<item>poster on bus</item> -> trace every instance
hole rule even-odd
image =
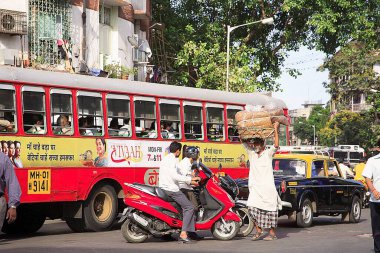
[[[94,138],[82,138],[22,137],[12,138],[4,137],[1,141],[1,151],[9,155],[16,168],[31,167],[123,167],[128,168],[133,167],[158,168],[162,160],[169,152],[170,141],[133,140],[127,139],[106,139],[102,137]],[[204,164],[212,168],[217,168],[220,164],[225,168],[242,168],[247,167],[248,158],[244,149],[240,144],[224,144],[205,142],[183,142],[182,145],[194,146],[198,147]]]

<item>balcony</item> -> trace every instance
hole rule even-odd
[[[110,6],[125,6],[129,4],[129,1],[127,0],[104,0],[100,2],[102,3],[100,4],[102,4]]]
[[[358,112],[365,111],[371,109],[372,106],[369,104],[363,103],[360,103],[356,104],[351,104],[347,106],[347,109],[351,110],[353,112]]]
[[[137,19],[150,19],[151,15],[151,1],[149,0],[133,0],[131,1],[134,9],[134,18]]]

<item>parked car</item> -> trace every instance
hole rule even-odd
[[[280,197],[282,201],[282,210],[279,210],[279,216],[286,215],[293,220],[301,227],[308,227],[312,225],[313,217],[317,217],[320,215],[326,215],[333,216],[342,215],[342,220],[354,223],[359,222],[361,215],[362,200],[364,199],[365,189],[363,184],[355,180],[343,179],[339,166],[336,160],[327,156],[321,156],[309,154],[276,154],[273,160],[274,176],[276,186]],[[248,178],[235,180],[239,187],[239,193],[238,198],[243,199],[247,199],[249,194],[248,185]]]

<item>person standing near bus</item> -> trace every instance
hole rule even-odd
[[[370,208],[371,217],[372,233],[374,241],[374,247],[375,253],[380,253],[380,154],[376,155],[376,156],[369,158],[361,175],[365,178],[366,183],[371,194],[369,206]],[[380,138],[376,144],[380,147]]]
[[[274,146],[269,149],[265,149],[265,143],[264,139],[258,138],[254,138],[252,142],[246,141],[242,142],[249,156],[250,166],[248,182],[249,192],[247,203],[247,205],[254,220],[256,228],[256,233],[251,240],[260,240],[264,235],[264,229],[269,227],[269,234],[263,240],[271,241],[277,239],[275,232],[275,228],[277,227],[278,215],[278,206],[279,198],[274,181],[272,161],[275,154],[279,146],[279,140],[278,135],[279,123],[277,122],[273,124],[275,130],[274,133]]]
[[[4,179],[0,182],[0,231],[2,227],[5,218],[9,224],[14,222],[16,220],[17,216],[16,208],[20,203],[21,189],[17,178],[14,169],[14,167],[8,156],[5,154],[0,152],[0,178]],[[4,196],[5,191],[5,187],[7,188],[8,196],[8,206],[6,200]]]

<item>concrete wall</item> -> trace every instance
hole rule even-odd
[[[86,12],[87,21],[86,24],[86,36],[87,66],[90,68],[99,68],[99,15],[98,11],[90,10],[92,9],[87,9]]]
[[[133,36],[134,32],[134,25],[132,22],[119,18],[118,21],[118,52],[118,57],[120,60],[121,64],[127,66],[128,68],[132,68],[133,66],[132,53],[133,55],[133,49],[131,45],[128,40],[128,36]]]
[[[72,54],[73,66],[78,72],[80,69],[80,63],[82,60],[82,54],[81,49],[82,45],[83,33],[82,14],[83,10],[83,6],[78,5],[78,6],[73,5],[72,8],[72,32],[71,36],[72,40]]]

